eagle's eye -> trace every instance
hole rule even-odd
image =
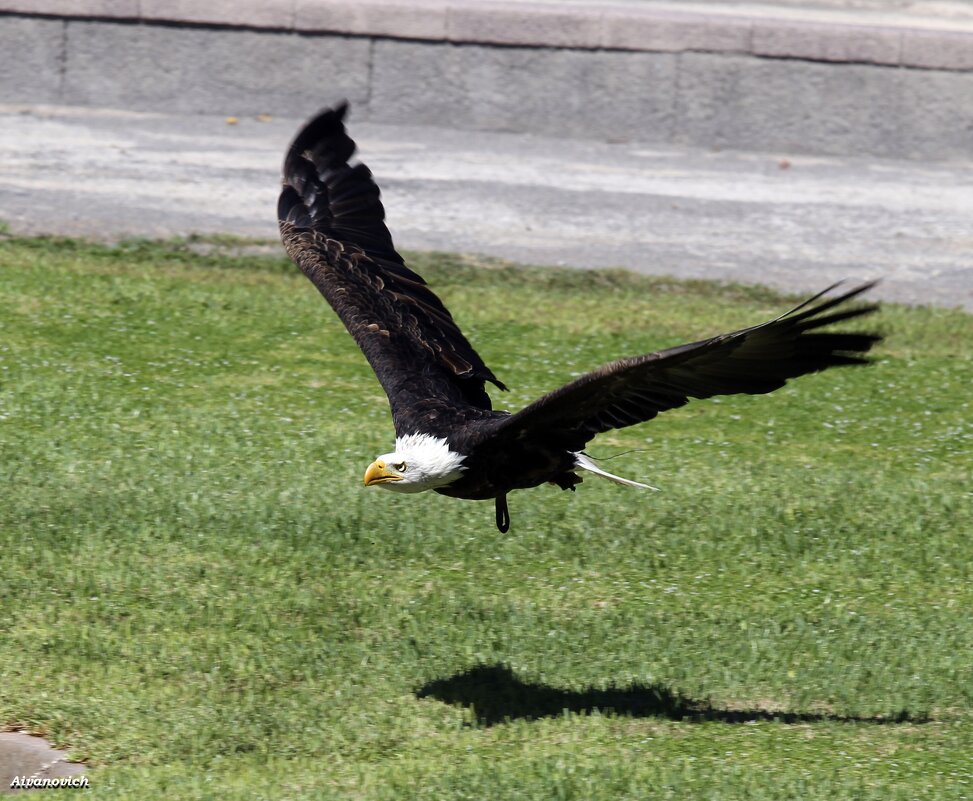
[[[402,473],[406,471],[407,467],[406,462],[403,462],[393,465],[393,467],[397,472]]]

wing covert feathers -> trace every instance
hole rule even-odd
[[[327,299],[363,351],[389,397],[397,429],[411,427],[407,416],[423,402],[490,409],[490,401],[483,384],[487,380],[505,389],[470,345],[437,295],[429,289],[422,277],[407,267],[395,248],[385,222],[385,213],[373,175],[364,164],[348,164],[356,149],[343,124],[347,103],[324,110],[303,127],[287,151],[283,167],[283,184],[277,207],[281,236],[288,254]]]
[[[836,366],[867,364],[866,353],[883,337],[874,333],[819,330],[827,326],[860,318],[877,311],[877,304],[842,306],[875,284],[867,283],[829,298],[825,296],[839,285],[835,285],[775,319],[762,324],[647,355],[617,360],[585,375],[538,400],[500,424],[498,435],[519,438],[544,435],[577,452],[598,433],[650,420],[659,413],[686,404],[689,399],[728,394],[761,394],[773,391],[792,378]]]

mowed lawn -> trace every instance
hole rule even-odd
[[[89,765],[90,798],[147,799],[932,799],[973,798],[973,316],[956,311],[888,305],[870,322],[888,336],[872,366],[806,377],[769,396],[702,400],[643,425],[599,437],[588,450],[610,470],[662,488],[653,494],[587,478],[576,494],[544,487],[510,496],[511,531],[498,534],[492,506],[430,495],[398,496],[360,483],[365,466],[394,443],[385,397],[350,337],[308,281],[280,257],[238,254],[230,243],[96,245],[7,238],[0,250],[0,725],[44,733]],[[599,363],[763,321],[794,302],[765,290],[595,272],[525,269],[451,256],[412,255],[486,361],[514,391],[494,394],[497,406],[514,409]]]

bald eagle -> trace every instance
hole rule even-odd
[[[510,523],[506,494],[546,483],[573,490],[585,471],[623,485],[649,488],[644,484],[609,474],[582,451],[598,433],[647,421],[692,399],[735,393],[764,394],[781,387],[788,379],[834,366],[867,364],[866,352],[882,337],[871,333],[820,331],[824,327],[873,313],[877,305],[842,305],[870,287],[870,283],[826,297],[834,286],[769,322],[650,354],[620,359],[582,376],[514,413],[493,410],[484,383],[507,390],[469,343],[438,296],[404,262],[392,243],[376,183],[364,163],[349,164],[356,148],[343,123],[347,104],[320,112],[302,128],[286,153],[278,212],[281,237],[288,254],[332,306],[362,350],[389,398],[396,436],[394,450],[375,459],[364,473],[364,484],[407,493],[431,490],[451,497],[495,501],[497,528],[506,533]]]

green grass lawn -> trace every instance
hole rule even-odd
[[[385,397],[353,341],[309,282],[281,258],[236,253],[231,246],[129,243],[112,248],[75,242],[7,238],[0,250],[0,725],[44,733],[88,764],[93,798],[251,799],[920,799],[973,797],[973,316],[956,311],[888,305],[874,322],[888,337],[873,366],[806,377],[769,396],[698,401],[641,426],[599,437],[588,450],[612,471],[662,487],[657,494],[588,479],[573,495],[548,486],[510,496],[512,530],[498,534],[492,506],[429,495],[401,496],[361,486],[365,466],[394,443]],[[763,289],[646,278],[625,273],[524,269],[451,256],[412,255],[486,361],[513,391],[494,402],[512,410],[599,363],[762,321],[792,302]]]

